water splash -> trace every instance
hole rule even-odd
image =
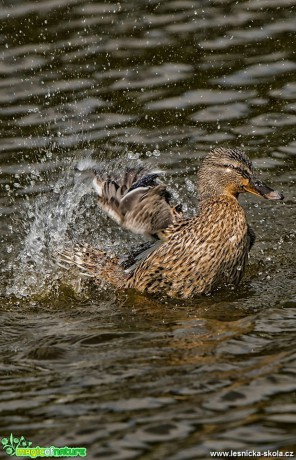
[[[95,168],[118,173],[131,164],[130,157],[130,151],[124,156],[115,160],[104,160],[94,161],[90,158],[84,158],[79,161],[73,161],[64,168],[60,177],[52,187],[51,191],[37,197],[35,203],[27,206],[24,215],[24,223],[29,223],[28,230],[24,239],[21,243],[21,249],[9,268],[13,271],[12,281],[6,290],[6,294],[16,296],[20,298],[35,296],[48,296],[59,290],[61,286],[70,285],[76,293],[81,291],[78,273],[74,273],[59,266],[56,254],[72,241],[84,242],[121,257],[125,257],[129,252],[131,247],[136,247],[143,242],[140,237],[122,229],[102,212],[96,205],[96,199],[90,196],[93,192],[91,170]],[[192,191],[193,183],[187,179],[186,186],[177,184],[173,177],[166,176],[165,181],[176,203],[183,203],[184,211],[190,211],[189,207],[185,205],[183,200],[186,190]],[[132,164],[139,166],[144,164],[151,169],[155,169],[155,161],[145,161],[135,158]]]
[[[7,289],[7,294],[19,297],[38,295],[45,295],[51,292],[61,277],[61,270],[56,261],[56,253],[58,249],[62,249],[68,239],[68,231],[74,223],[76,214],[83,196],[90,192],[91,188],[91,181],[86,181],[83,175],[74,173],[74,163],[68,167],[68,168],[54,185],[50,194],[39,196],[33,205],[30,205],[26,212],[26,219],[32,219],[28,232],[22,244],[21,250],[12,265],[13,277],[11,285]]]

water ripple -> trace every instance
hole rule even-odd
[[[4,2],[0,11],[1,29],[0,95],[2,139],[0,147],[0,234],[3,250],[1,254],[0,425],[3,435],[23,435],[36,445],[86,445],[89,458],[129,459],[134,458],[185,460],[210,458],[210,451],[228,449],[295,450],[295,382],[296,356],[294,350],[296,324],[295,253],[296,156],[295,125],[296,92],[293,32],[295,0],[200,1],[184,0],[162,2],[55,0]],[[117,168],[141,161],[164,170],[174,197],[190,214],[196,210],[196,170],[203,155],[215,145],[243,146],[254,162],[262,180],[285,193],[284,204],[242,197],[242,202],[257,237],[245,278],[238,289],[183,303],[165,301],[132,293],[116,293],[111,289],[98,289],[77,273],[57,267],[53,251],[69,240],[84,240],[122,256],[141,241],[120,230],[96,208],[96,200],[84,179],[73,171],[80,159]]]

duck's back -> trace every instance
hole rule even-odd
[[[127,287],[132,287],[141,291],[162,293],[172,296],[186,298],[199,293],[207,293],[224,284],[237,284],[242,277],[249,249],[248,230],[245,214],[235,197],[220,196],[203,202],[198,215],[194,218],[168,228],[166,241],[138,265],[127,281]]]

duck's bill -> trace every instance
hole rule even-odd
[[[267,199],[272,200],[283,200],[284,198],[283,194],[280,193],[274,190],[260,180],[256,179],[257,180],[250,181],[246,186],[245,184],[244,189],[248,192]]]

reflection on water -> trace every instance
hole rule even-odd
[[[0,12],[1,30],[0,93],[2,139],[0,147],[1,300],[2,311],[0,343],[1,363],[0,436],[23,435],[35,445],[83,445],[88,448],[89,458],[206,459],[214,449],[296,450],[295,356],[296,302],[295,277],[295,216],[296,144],[294,132],[296,97],[294,50],[295,0],[218,1],[120,2],[70,0],[4,1]],[[243,146],[269,183],[286,195],[284,204],[242,199],[257,236],[245,279],[237,290],[185,303],[151,299],[138,294],[96,290],[90,283],[57,267],[51,253],[68,239],[85,240],[121,255],[140,240],[120,230],[99,212],[85,180],[74,172],[74,165],[83,158],[120,165],[140,160],[162,168],[177,200],[186,202],[190,213],[195,207],[195,172],[201,156],[214,145]]]

